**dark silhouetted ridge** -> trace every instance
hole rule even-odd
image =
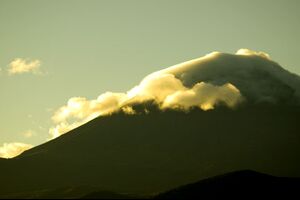
[[[268,199],[272,198],[277,199],[277,198],[286,199],[296,199],[300,198],[300,178],[293,178],[277,177],[249,170],[242,171],[238,171],[229,173],[223,175],[217,176],[210,178],[191,184],[186,185],[170,191],[161,194],[155,197],[157,199],[192,199],[190,198],[200,199],[204,198],[209,199],[259,199],[263,198]]]

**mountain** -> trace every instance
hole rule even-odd
[[[238,171],[210,178],[191,184],[186,185],[161,194],[155,197],[155,199],[199,199],[203,198],[208,199],[257,199],[265,198],[268,199],[273,198],[278,199],[298,199],[300,196],[299,192],[300,186],[300,178],[293,178],[277,177],[264,174],[249,170],[245,170],[243,171]]]
[[[300,143],[300,128],[298,124],[299,108],[289,107],[248,107],[237,110],[230,110],[226,108],[207,111],[196,109],[188,113],[173,111],[153,111],[148,114],[134,115],[126,115],[121,113],[110,116],[98,118],[54,140],[30,150],[16,158],[5,161],[0,166],[2,172],[1,179],[0,195],[21,193],[27,191],[34,191],[52,188],[77,187],[84,185],[97,187],[107,191],[113,191],[118,193],[145,194],[152,194],[157,193],[212,176],[241,169],[251,169],[279,176],[300,177],[299,147]]]
[[[97,107],[102,112],[109,110],[111,111],[55,139],[27,151],[15,158],[6,160],[0,159],[1,180],[0,185],[0,197],[42,197],[46,194],[58,193],[65,197],[78,198],[92,192],[89,188],[96,188],[95,191],[111,191],[110,194],[149,196],[210,177],[237,170],[250,169],[275,176],[288,177],[300,177],[300,161],[299,90],[300,80],[298,76],[287,71],[264,54],[247,53],[234,55],[216,53],[151,74],[130,92],[113,96],[121,96],[123,101],[112,101],[114,109],[105,108],[112,104],[105,104],[102,97],[92,103],[72,104],[63,109],[77,109],[70,112],[77,118],[94,113]],[[73,188],[84,188],[75,196],[67,191]],[[131,113],[122,111],[130,106]],[[67,120],[59,115],[58,119]],[[98,106],[90,108],[90,104]]]

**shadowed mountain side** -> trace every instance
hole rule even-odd
[[[80,198],[81,199],[149,199],[149,197],[140,196],[128,195],[119,194],[110,192],[102,191],[93,191],[95,192],[86,195]]]
[[[101,188],[102,190],[143,195],[154,194],[209,177],[228,172],[243,169],[251,169],[278,176],[300,177],[300,147],[299,107],[258,107],[246,107],[235,110],[231,110],[224,108],[208,111],[203,111],[196,109],[188,113],[172,111],[161,112],[153,111],[148,114],[126,115],[121,113],[110,116],[98,118],[54,140],[30,150],[15,159],[7,160],[0,165],[1,176],[0,195],[13,194],[20,192],[69,187],[67,186],[78,187],[84,185]]]
[[[289,199],[296,199],[300,198],[300,178],[293,178],[277,177],[259,173],[258,172],[250,171],[244,170],[246,171],[239,171],[226,174],[206,179],[193,184],[186,185],[159,195],[154,198],[157,199],[190,199],[194,198],[199,199],[203,198],[208,199],[252,199],[271,198],[278,199],[276,198]]]
[[[7,163],[7,159],[0,158],[0,166],[3,165],[6,163]],[[0,167],[0,168],[1,168],[2,167]]]
[[[97,198],[102,199],[128,199],[133,197],[131,197],[115,193],[113,192],[105,191],[101,191],[101,188],[85,186],[75,187],[73,187],[69,186],[71,187],[55,188],[29,191],[25,192],[18,192],[1,196],[1,198],[11,199],[15,198],[18,199],[22,198],[35,199],[78,199],[87,196],[91,196],[88,194],[93,194],[97,195]],[[94,192],[97,191],[96,193]]]

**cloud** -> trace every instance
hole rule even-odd
[[[181,81],[174,76],[173,74],[169,74],[153,73],[142,80],[140,84],[134,87],[126,93],[121,104],[119,105],[124,106],[132,104],[136,104],[141,103],[152,100],[158,104],[161,105],[166,98],[177,91],[185,90],[186,89],[183,85]]]
[[[3,158],[11,158],[15,157],[19,155],[25,151],[32,148],[33,146],[29,144],[19,143],[4,143],[0,148],[0,157]]]
[[[268,59],[272,60],[271,59],[270,55],[264,52],[257,52],[252,50],[246,49],[239,49],[236,53],[236,55],[240,55],[251,56],[258,56]]]
[[[224,105],[230,108],[233,108],[243,103],[253,104],[264,103],[280,104],[285,103],[289,104],[297,102],[300,98],[300,81],[299,77],[285,70],[271,59],[269,55],[263,52],[257,52],[246,49],[239,49],[236,54],[229,54],[217,52],[210,53],[203,57],[179,64],[153,73],[147,76],[136,86],[125,93],[119,93],[107,92],[100,95],[97,99],[89,100],[83,97],[74,97],[69,100],[66,105],[58,109],[54,114],[52,118],[55,125],[49,132],[51,139],[55,138],[97,117],[111,114],[118,111],[121,111],[127,114],[137,114],[131,105],[143,103],[149,101],[154,101],[162,110],[167,109],[179,109],[187,111],[192,108],[197,107],[203,110],[215,109],[219,105]]]
[[[39,69],[40,69],[41,62],[38,60],[28,60],[20,58],[16,58],[9,64],[8,68],[8,72],[10,75],[26,73],[30,73],[37,74],[41,73]]]
[[[215,105],[222,103],[227,106],[232,108],[236,105],[243,101],[242,95],[241,95],[239,90],[233,85],[229,83],[225,84],[221,86],[216,86],[208,83],[200,82],[202,83],[197,83],[194,87],[190,89],[180,90],[168,96],[163,102],[162,108],[181,108],[188,111],[192,107],[198,107],[203,110],[207,110],[214,109]]]
[[[246,101],[253,104],[261,103],[284,104],[300,104],[300,77],[284,69],[277,63],[271,60],[271,58],[268,54],[261,52],[256,52],[251,50],[243,49],[242,50],[238,50],[236,54],[232,54],[216,52],[209,54],[204,57],[199,58],[186,62],[161,70],[160,73],[167,74],[172,74],[177,78],[181,80],[184,85],[191,88],[196,84],[200,82],[209,83],[216,86],[220,86],[229,83],[235,86],[240,92]]]
[[[52,118],[53,122],[60,122],[65,121],[69,118],[82,119],[86,118],[92,115],[92,114],[99,115],[106,115],[106,114],[114,112],[119,107],[122,100],[126,95],[122,93],[118,93],[106,92],[98,97],[96,100],[92,100],[90,101],[83,97],[74,97],[68,100],[68,101],[67,105],[62,107],[57,110]]]
[[[126,94],[122,93],[117,93],[107,92],[100,95],[97,99],[93,100],[88,100],[83,97],[74,97],[68,100],[67,105],[63,106],[56,111],[52,117],[52,119],[57,125],[49,130],[50,134],[50,139],[56,138],[62,134],[67,132],[101,115],[107,115],[112,113],[120,109],[122,103],[126,98]],[[128,113],[130,112],[127,108]]]
[[[32,130],[28,130],[26,131],[21,133],[24,137],[29,138],[33,137],[36,133]]]
[[[172,108],[188,110],[192,107],[198,107],[204,110],[213,109],[216,104],[223,103],[229,107],[233,107],[242,101],[242,96],[237,88],[233,85],[229,83],[225,84],[221,86],[216,86],[212,84],[201,82],[196,84],[191,88],[185,87],[182,82],[178,79],[172,74],[158,73],[154,73],[145,78],[141,83],[141,84],[135,87],[127,93],[128,99],[126,103],[141,103],[149,100],[153,100],[159,105],[161,109]],[[129,96],[134,96],[130,99]]]
[[[49,129],[50,138],[47,140],[51,140],[60,136],[80,126],[89,121],[85,120],[82,120],[80,121],[76,121],[72,123],[66,122],[61,122],[57,125],[56,126]]]
[[[130,90],[126,93],[117,93],[107,92],[100,95],[96,100],[88,100],[83,97],[74,97],[69,99],[66,105],[59,108],[52,117],[53,122],[57,125],[49,129],[50,139],[53,139],[73,129],[78,127],[91,120],[99,116],[103,116],[111,114],[117,111],[121,111],[127,114],[134,114],[136,113],[131,106],[133,104],[137,104],[152,100],[158,104],[161,109],[173,108],[186,110],[196,106],[204,110],[213,109],[217,104],[222,103],[230,107],[233,107],[241,101],[242,97],[238,89],[231,84],[227,84],[223,86],[215,86],[202,82],[196,85],[192,88],[188,88],[183,85],[181,81],[172,74],[168,74],[154,73],[142,80],[141,83]]]

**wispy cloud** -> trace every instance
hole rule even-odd
[[[36,133],[32,130],[29,130],[25,131],[21,133],[25,138],[29,138],[33,137]]]
[[[0,147],[0,157],[3,158],[11,158],[15,157],[19,155],[25,151],[32,148],[34,146],[30,144],[19,143],[15,142],[16,143],[5,143],[1,146]]]
[[[9,64],[8,69],[8,74],[11,75],[27,73],[40,74],[41,74],[40,68],[41,64],[41,61],[36,59],[34,60],[24,59],[20,58],[16,58]]]

